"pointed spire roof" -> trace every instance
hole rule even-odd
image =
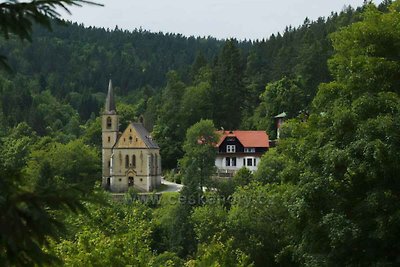
[[[116,113],[116,109],[114,97],[112,83],[111,79],[110,78],[109,83],[108,92],[105,105],[105,113]]]
[[[284,112],[283,112],[279,114],[275,116],[273,117],[275,118],[284,118],[288,115]]]

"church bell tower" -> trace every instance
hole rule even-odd
[[[105,188],[109,187],[110,183],[111,172],[112,164],[111,159],[112,153],[112,149],[116,142],[118,137],[119,128],[119,124],[118,117],[116,109],[114,96],[113,91],[112,82],[110,79],[109,83],[107,96],[104,111],[102,115],[102,186]]]

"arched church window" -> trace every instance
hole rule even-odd
[[[112,141],[111,140],[111,137],[109,135],[108,137],[108,142]]]
[[[125,168],[129,168],[129,157],[130,156],[126,155],[125,160]]]
[[[153,154],[150,154],[150,159],[149,166],[150,174],[153,174],[154,170],[153,163],[154,159],[153,158]]]
[[[132,155],[132,165],[135,169],[136,165],[136,156],[134,155]]]
[[[159,173],[158,172],[158,157],[156,153],[155,155],[155,174]]]
[[[109,129],[110,129],[112,125],[112,121],[111,117],[107,117],[106,125],[107,124],[106,126],[108,130]]]

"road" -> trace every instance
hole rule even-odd
[[[183,185],[168,181],[162,178],[161,180],[161,184],[164,185],[165,185],[163,189],[164,190],[159,191],[160,193],[169,192],[178,192],[182,189]],[[166,186],[168,187],[165,187]]]

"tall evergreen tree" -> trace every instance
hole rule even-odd
[[[161,156],[163,159],[163,166],[166,168],[174,168],[177,164],[177,159],[181,158],[183,154],[182,149],[182,144],[186,130],[182,128],[181,119],[180,106],[182,97],[185,91],[185,84],[180,79],[176,72],[168,72],[168,83],[162,95],[162,104],[159,108],[159,116],[154,127],[153,132],[154,136],[161,148]]]
[[[212,81],[212,87],[213,119],[217,127],[223,127],[227,129],[236,129],[240,124],[242,112],[244,91],[243,77],[244,73],[244,66],[240,51],[237,46],[237,41],[233,39],[226,41],[226,42],[217,59],[213,68]]]

